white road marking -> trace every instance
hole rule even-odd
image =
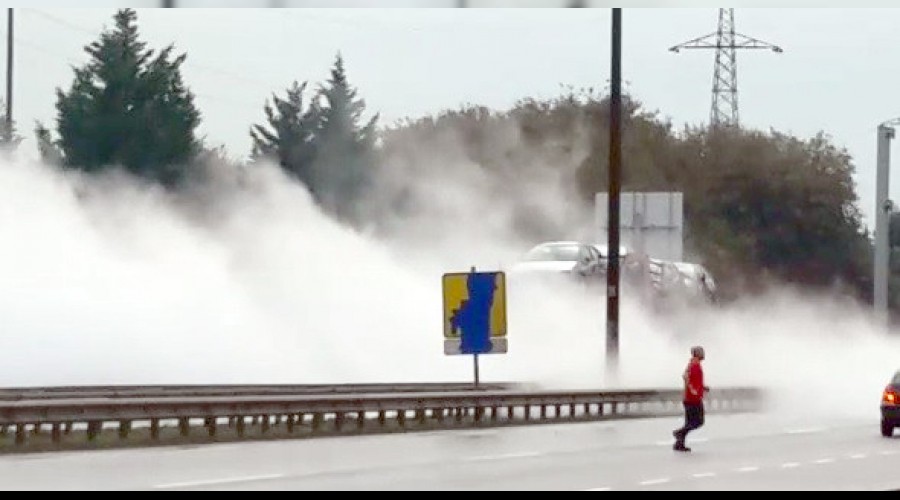
[[[512,453],[499,455],[481,456],[470,457],[463,459],[466,461],[471,461],[475,462],[480,461],[491,461],[512,459],[525,458],[533,458],[542,456],[542,453],[534,452],[523,452],[521,453]]]
[[[789,463],[785,463],[780,466],[784,469],[787,469],[800,467],[800,465],[799,463],[791,462]]]
[[[603,488],[595,488],[584,490],[585,491],[593,492],[600,491],[611,491],[611,489],[606,487],[601,487]]]
[[[825,459],[820,459],[813,462],[816,464],[822,465],[826,464],[830,464],[835,462],[835,459],[831,458],[823,458]]]
[[[786,429],[784,433],[793,435],[800,434],[804,434],[819,433],[823,432],[828,429],[824,427],[818,427],[816,428],[810,428],[790,429]]]
[[[850,459],[856,460],[868,458],[866,454],[855,454],[850,456]]]
[[[760,470],[760,468],[755,466],[751,466],[749,467],[745,467],[737,469],[736,468],[737,472],[743,472],[741,473],[751,472],[755,472]]]
[[[900,453],[900,452],[892,450],[888,450],[890,451],[882,451],[880,454],[883,456],[892,456],[897,454]]]
[[[703,473],[693,474],[692,477],[699,479],[707,478],[711,478],[716,476],[716,473],[710,472],[706,472],[708,473]]]
[[[236,483],[249,482],[278,479],[286,476],[283,474],[273,474],[269,475],[250,476],[218,479],[198,481],[175,483],[166,484],[154,486],[154,489],[176,489],[208,486],[232,484]]]
[[[662,478],[660,479],[648,480],[638,483],[642,486],[647,486],[663,484],[669,483],[672,480],[669,478]]]

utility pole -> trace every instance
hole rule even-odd
[[[7,65],[6,100],[6,133],[11,141],[12,140],[13,126],[13,72],[14,48],[13,44],[14,32],[14,9],[8,7],[7,52]]]
[[[889,196],[890,174],[890,142],[895,136],[895,129],[891,126],[900,123],[899,119],[885,122],[878,126],[877,139],[876,215],[875,236],[874,279],[874,306],[876,318],[881,325],[887,325],[888,321],[890,258],[891,251],[890,244],[890,219],[895,207]]]
[[[609,158],[608,235],[607,294],[607,333],[606,352],[607,374],[613,377],[617,374],[619,361],[619,341],[620,243],[621,143],[621,44],[622,40],[621,27],[621,8],[612,8],[612,18],[610,124]]]
[[[716,51],[712,93],[712,104],[710,116],[710,126],[714,128],[721,126],[739,126],[736,50],[741,49],[767,49],[779,53],[784,52],[780,47],[760,40],[736,33],[734,21],[734,9],[719,9],[719,18],[717,32],[671,47],[670,51],[677,53],[683,49],[712,49]]]

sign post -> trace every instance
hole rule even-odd
[[[505,274],[501,272],[476,272],[474,266],[469,273],[447,273],[442,278],[443,298],[444,348],[445,355],[472,355],[474,363],[475,388],[480,386],[479,354],[504,354],[508,351]]]

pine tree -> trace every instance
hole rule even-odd
[[[268,159],[277,161],[282,168],[312,189],[310,171],[316,155],[316,129],[318,121],[318,107],[310,106],[304,111],[303,96],[307,87],[307,83],[300,84],[295,82],[287,89],[284,99],[274,95],[271,104],[267,103],[264,109],[267,119],[267,125],[254,125],[251,129],[251,137],[253,141],[253,149],[252,156],[253,160]]]
[[[359,222],[363,216],[363,204],[373,181],[376,163],[375,150],[377,115],[361,126],[363,115],[365,111],[365,101],[357,97],[357,90],[349,84],[342,56],[338,54],[329,80],[320,90],[322,105],[318,113],[317,139],[318,153],[312,169],[311,184],[320,202],[325,209],[350,222]]]
[[[172,56],[174,47],[170,45],[157,53],[146,48],[146,44],[139,39],[136,12],[130,8],[116,12],[114,29],[103,31],[99,39],[85,48],[91,59],[87,64],[74,70],[74,79],[68,92],[57,89],[57,144],[64,166],[93,173],[120,166],[133,174],[170,186],[182,179],[190,163],[200,149],[194,132],[200,122],[200,114],[194,104],[194,98],[183,82],[180,69],[187,55]]]
[[[0,117],[0,144],[0,150],[7,151],[15,150],[23,139],[17,133],[15,122],[8,124],[5,119],[6,109],[5,103],[0,102],[0,109],[3,113],[3,117]]]

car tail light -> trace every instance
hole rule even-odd
[[[891,405],[896,405],[900,404],[900,393],[892,387],[889,387],[885,389],[883,396],[883,403]]]

